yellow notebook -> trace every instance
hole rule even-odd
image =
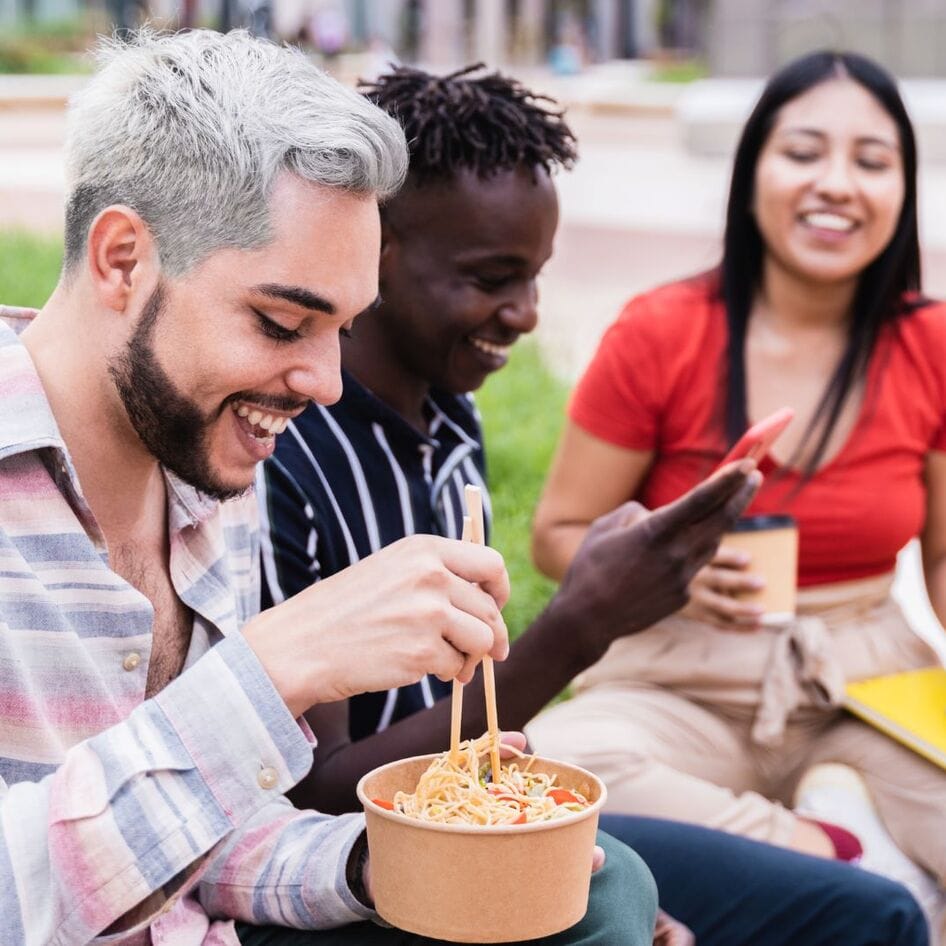
[[[848,710],[942,768],[946,769],[946,668],[929,668],[851,682],[846,685],[844,704]]]

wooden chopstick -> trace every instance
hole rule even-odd
[[[491,657],[483,656],[484,689],[490,749],[490,758],[493,781],[498,782],[501,773],[499,748],[500,742],[493,661]],[[471,523],[471,541],[480,544],[485,544],[485,530],[481,490],[477,486],[466,484],[464,491],[467,512]]]
[[[451,720],[450,753],[451,762],[457,763],[459,759],[459,746],[461,733],[462,719],[463,684],[454,678],[452,685]],[[462,541],[471,542],[472,530],[471,518],[464,515],[463,520]]]

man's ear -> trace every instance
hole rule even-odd
[[[87,264],[94,289],[105,306],[116,311],[124,311],[131,299],[137,296],[150,294],[157,279],[157,251],[151,232],[138,213],[125,205],[113,205],[101,211],[90,226],[87,244]]]
[[[379,279],[383,284],[387,270],[393,263],[393,259],[396,255],[397,241],[397,235],[382,213],[381,222],[381,235],[379,269]]]

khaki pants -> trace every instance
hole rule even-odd
[[[616,642],[603,659],[575,680],[575,697],[544,712],[526,730],[538,753],[584,765],[606,780],[609,794],[606,810],[693,822],[785,846],[794,830],[795,816],[788,808],[799,780],[810,767],[822,762],[840,762],[860,772],[890,833],[904,852],[946,884],[946,772],[838,708],[845,681],[938,664],[935,653],[911,631],[890,593],[891,576],[801,591],[797,619],[790,627],[749,633],[724,632],[681,616],[672,617],[639,634]]]

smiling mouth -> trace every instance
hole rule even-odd
[[[468,339],[471,345],[486,354],[496,357],[505,359],[507,357],[512,345],[501,345],[471,336]]]
[[[800,215],[801,222],[808,227],[840,233],[852,232],[858,225],[856,221],[841,215],[829,212],[812,212]]]
[[[252,437],[264,443],[274,439],[275,435],[282,433],[286,428],[291,418],[268,413],[247,405],[234,403],[231,408],[244,422],[243,427]]]

